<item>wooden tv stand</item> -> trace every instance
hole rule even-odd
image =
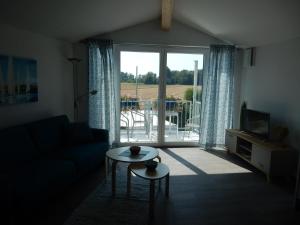
[[[225,145],[229,153],[233,153],[249,163],[261,171],[266,174],[268,182],[274,176],[290,176],[294,172],[295,166],[295,151],[289,147],[285,145],[281,144],[277,144],[264,140],[258,138],[246,133],[242,131],[231,129],[227,129],[225,137]]]

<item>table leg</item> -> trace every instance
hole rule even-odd
[[[170,114],[169,119],[169,133],[170,135],[171,127],[171,118],[172,118]]]
[[[149,218],[152,219],[154,218],[154,208],[155,192],[155,180],[150,180],[150,195],[149,210]]]
[[[116,184],[116,169],[117,161],[115,160],[113,160],[112,165],[112,195],[115,196]]]
[[[176,136],[178,139],[178,130],[179,126],[178,128],[179,121],[178,118],[178,114],[176,115],[177,119],[176,124],[177,122],[176,126],[177,130],[176,131]]]
[[[105,181],[107,182],[109,171],[109,159],[107,156],[105,159]]]
[[[127,196],[130,196],[131,188],[131,169],[130,165],[128,165],[127,172]]]
[[[161,158],[158,154],[156,157],[158,160],[160,164],[161,162]],[[161,179],[159,179],[159,189],[161,185]]]
[[[165,190],[165,196],[168,197],[169,197],[169,173],[166,177]]]

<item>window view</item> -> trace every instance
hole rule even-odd
[[[144,142],[155,143],[159,140],[158,133],[159,120],[158,110],[159,76],[159,52],[141,52],[121,51],[120,60],[120,76],[121,88],[120,93],[121,97],[120,108],[120,142]],[[164,142],[198,142],[199,138],[200,111],[201,103],[202,84],[203,54],[167,53],[167,65],[165,77],[166,85],[165,108],[165,119],[163,120],[165,129],[164,134]]]
[[[158,117],[157,108],[158,90],[159,68],[159,53],[149,52],[135,52],[121,51],[120,74],[121,89],[120,92],[121,97],[120,116],[120,142],[157,142],[158,136],[157,138]]]
[[[202,88],[203,60],[203,55],[201,54],[167,53],[166,91],[165,114],[165,141],[168,142],[197,142],[199,139],[200,117],[201,98]]]

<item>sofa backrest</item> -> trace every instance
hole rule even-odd
[[[42,154],[44,153],[48,154],[56,151],[60,149],[62,146],[64,142],[64,130],[66,126],[68,126],[69,122],[68,117],[65,115],[61,115],[63,116],[58,116],[30,123],[26,125],[37,148]]]
[[[34,158],[38,156],[38,152],[37,152],[30,136],[27,129],[23,126],[17,126],[0,131],[0,171],[7,170],[25,162],[33,160]]]

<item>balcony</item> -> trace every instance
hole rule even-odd
[[[120,115],[120,139],[121,143],[150,143],[157,142],[158,138],[158,106],[157,101],[147,100],[136,100],[133,99],[129,100],[122,100],[120,107],[121,110]],[[165,125],[165,142],[177,142],[196,143],[199,139],[199,133],[200,115],[201,101],[195,101],[194,105],[192,101],[182,100],[178,100],[174,101],[166,101],[165,106],[165,117],[164,121]]]

